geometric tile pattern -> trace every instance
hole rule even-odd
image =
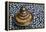
[[[17,11],[19,11],[22,6],[25,6],[28,10],[29,11],[32,13],[33,17],[33,19],[30,25],[26,26],[20,26],[16,24],[16,20],[12,18],[11,21],[9,18],[9,29],[15,29],[13,30],[18,29],[16,30],[21,29],[35,29],[40,28],[44,28],[44,4],[38,3],[27,3],[19,2],[21,3],[17,2],[9,2],[9,15],[13,17],[16,15]]]

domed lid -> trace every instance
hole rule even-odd
[[[21,13],[18,13],[22,16],[26,16],[28,14],[28,10],[24,7],[26,6],[23,6],[21,7],[19,12]]]

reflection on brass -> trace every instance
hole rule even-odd
[[[32,15],[25,7],[21,7],[19,12],[17,13],[15,17],[16,21],[17,24],[21,26],[25,26],[29,25],[32,21]]]

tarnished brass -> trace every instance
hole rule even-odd
[[[19,12],[17,13],[15,17],[17,25],[23,26],[27,26],[28,25],[32,22],[32,17],[33,19],[31,12],[28,11],[25,7],[21,7]]]

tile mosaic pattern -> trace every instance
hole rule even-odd
[[[9,29],[18,29],[16,30],[21,29],[35,29],[40,28],[44,28],[44,4],[37,3],[39,4],[35,3],[24,3],[14,2],[10,2],[9,5],[9,15],[14,17],[16,15],[17,11],[19,11],[22,6],[25,6],[28,10],[29,11],[32,13],[33,17],[33,19],[30,25],[26,26],[20,26],[16,24],[16,20],[12,18],[12,22],[10,19],[9,24]]]

